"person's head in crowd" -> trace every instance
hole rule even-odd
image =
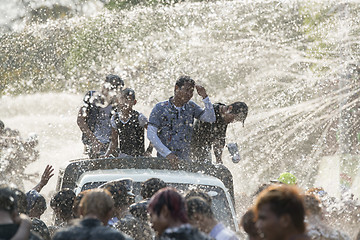
[[[162,235],[165,230],[170,227],[177,227],[189,222],[188,221],[185,201],[184,197],[173,188],[168,187],[159,190],[158,192],[153,195],[149,202],[148,206],[148,210],[150,215],[150,219],[152,226],[152,228],[156,231],[158,235]]]
[[[143,199],[149,199],[159,190],[166,187],[167,186],[165,182],[162,180],[158,178],[151,178],[149,179],[148,179],[141,184],[140,195],[141,195]]]
[[[201,197],[196,196],[186,199],[187,210],[187,213],[189,221],[190,224],[196,227],[203,232],[208,233],[212,232],[211,231],[214,227],[218,223],[215,217],[211,208],[211,205],[204,199]]]
[[[71,190],[67,188],[64,188],[55,194],[52,198],[50,202],[50,205],[54,212],[57,219],[63,222],[67,222],[73,219],[73,212],[72,210],[75,197],[75,193]]]
[[[309,216],[314,215],[320,216],[322,215],[321,202],[317,196],[313,194],[305,194],[304,197],[304,204],[306,211]]]
[[[73,205],[73,216],[76,218],[80,218],[80,211],[79,206],[82,199],[85,195],[86,193],[90,191],[90,189],[86,190],[85,190],[81,192],[75,197]]]
[[[127,179],[122,179],[109,182],[99,187],[106,189],[111,194],[113,198],[115,203],[116,215],[120,215],[126,211],[130,205],[134,203],[134,195],[132,192],[132,185],[133,183],[131,179],[125,178]]]
[[[134,203],[129,206],[129,210],[132,215],[136,218],[142,221],[148,222],[148,213],[147,209],[148,203],[148,199],[146,199],[139,202]]]
[[[120,91],[121,93],[123,86],[124,88],[124,82],[118,75],[110,74],[106,76],[101,92],[101,93],[104,97],[106,102],[111,103],[113,103],[115,100],[116,102],[116,96],[117,96]]]
[[[268,187],[267,189],[260,193],[256,201],[255,208],[254,208],[256,219],[256,226],[267,240],[277,240],[282,239],[286,240],[300,236],[304,234],[306,229],[304,221],[305,217],[305,209],[302,196],[296,186],[291,186],[283,184],[284,185],[276,185]]]
[[[193,189],[191,190],[186,194],[185,198],[186,200],[192,197],[200,197],[204,199],[211,207],[212,203],[212,199],[210,195],[203,191],[197,189]]]
[[[244,123],[243,124],[243,126],[248,113],[248,106],[243,102],[235,102],[229,105],[224,105],[220,110],[221,115],[225,122],[226,123],[231,123],[237,121]]]
[[[130,111],[132,110],[134,105],[136,105],[137,101],[136,102],[135,92],[134,90],[130,88],[126,88],[119,94],[118,95],[118,105],[121,110],[126,111]]]
[[[27,202],[27,198],[26,194],[19,189],[17,188],[11,188],[16,197],[17,206],[19,214],[20,213],[27,214],[27,207],[28,203]]]
[[[41,215],[44,213],[47,208],[46,201],[44,197],[36,191],[35,190],[31,190],[26,194],[27,200],[27,212],[30,218],[39,218],[40,220]]]
[[[262,239],[256,226],[255,215],[253,208],[246,211],[246,212],[242,217],[240,224],[244,230],[248,235],[248,239],[251,240],[258,240]]]
[[[184,104],[190,100],[193,96],[193,94],[195,86],[195,81],[188,76],[180,76],[176,82],[174,92],[174,98],[181,103]]]
[[[81,200],[79,205],[81,216],[84,218],[96,218],[100,220],[106,227],[109,219],[113,216],[114,210],[114,201],[110,193],[106,189],[102,189],[96,188],[98,189],[93,189],[86,193]]]
[[[12,190],[7,186],[3,184],[1,185],[0,186],[0,216],[2,221],[6,220],[10,220],[14,218],[17,213],[17,205],[16,196]]]
[[[166,183],[162,180],[158,178],[151,178],[141,183],[140,194],[142,196],[143,200],[134,204],[130,205],[129,209],[131,214],[135,217],[143,221],[147,221],[148,219],[148,214],[147,207],[149,199],[159,190],[166,187]]]

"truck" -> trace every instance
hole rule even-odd
[[[154,157],[120,157],[118,158],[81,159],[71,160],[67,166],[59,172],[59,176],[56,191],[66,188],[73,190],[76,195],[85,190],[89,189],[96,188],[107,182],[125,178],[129,178],[133,180],[133,192],[135,195],[135,201],[142,200],[140,193],[141,183],[150,178],[160,178],[169,186],[173,187],[183,194],[193,189],[201,190],[209,194],[212,198],[213,203],[212,208],[217,219],[234,231],[239,231],[235,212],[233,180],[231,172],[223,165],[215,165],[206,163],[186,162],[181,162],[178,167],[174,167],[167,159]]]

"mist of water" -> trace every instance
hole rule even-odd
[[[226,1],[191,3],[181,3],[173,6],[137,7],[119,12],[105,10],[92,17],[76,17],[66,20],[59,20],[30,26],[25,30],[1,35],[3,67],[0,71],[2,90],[0,117],[8,126],[19,129],[25,135],[29,132],[38,132],[40,136],[40,160],[30,166],[28,171],[39,171],[47,162],[58,166],[71,159],[83,156],[79,130],[76,124],[76,115],[85,91],[91,89],[99,89],[101,82],[108,73],[118,74],[125,79],[126,84],[137,92],[138,104],[137,109],[148,115],[156,102],[167,99],[172,94],[176,78],[185,73],[205,85],[212,102],[231,103],[235,101],[245,101],[249,107],[249,114],[244,129],[241,123],[230,124],[228,131],[227,142],[238,142],[243,161],[236,165],[231,162],[228,152],[224,152],[224,161],[234,174],[236,193],[249,195],[262,183],[275,178],[282,172],[289,171],[298,177],[299,185],[303,187],[322,186],[330,193],[338,196],[344,187],[352,189],[359,198],[359,191],[340,177],[346,175],[358,180],[358,156],[360,151],[359,68],[360,5],[356,2],[313,1]],[[200,98],[195,95],[195,101],[201,102]]]

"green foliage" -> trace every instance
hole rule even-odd
[[[181,2],[184,0],[110,0],[109,2],[105,3],[105,7],[110,10],[124,9],[128,9],[132,7],[137,5],[150,6],[154,6],[159,4],[162,5],[171,5],[175,3]],[[202,0],[197,0],[200,1]]]

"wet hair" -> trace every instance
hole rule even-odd
[[[255,208],[255,216],[257,216],[260,208],[265,205],[269,204],[271,211],[278,217],[279,217],[285,214],[289,215],[295,228],[301,233],[305,232],[305,225],[304,221],[305,215],[305,209],[302,195],[300,195],[299,190],[296,186],[285,185],[281,185],[277,186],[275,185],[267,188],[266,190],[262,191],[256,201]]]
[[[122,91],[122,96],[126,97],[126,98],[130,97],[133,101],[134,100],[136,99],[135,92],[134,90],[130,88],[127,88]]]
[[[72,210],[75,197],[75,193],[71,190],[67,188],[64,188],[58,192],[54,195],[50,202],[50,205],[52,209],[59,212],[61,217],[61,218],[65,219],[73,217],[72,216]]]
[[[137,202],[129,206],[129,210],[130,212],[134,217],[139,219],[143,221],[147,221],[148,219],[148,214],[147,210],[148,200],[143,200],[139,202]]]
[[[34,211],[42,211],[42,214],[46,209],[46,203],[45,199],[40,193],[33,189],[26,193],[27,205],[27,213],[30,213],[31,210],[34,210],[35,207],[37,209]]]
[[[31,209],[29,209],[29,213],[30,215],[30,211],[35,212],[36,212],[36,214],[42,215],[45,211],[47,208],[46,200],[45,199],[43,195],[39,194],[39,195],[36,199]]]
[[[149,210],[153,212],[159,216],[163,207],[166,206],[168,209],[170,213],[172,218],[176,220],[180,220],[183,224],[188,222],[186,206],[184,197],[179,193],[177,191],[175,188],[167,187],[160,190],[156,193],[152,197],[149,202],[148,209]]]
[[[27,214],[27,199],[26,194],[19,189],[17,188],[11,188],[16,197],[17,207],[19,213],[22,213]]]
[[[235,119],[237,120],[235,121],[241,121],[243,124],[243,126],[248,113],[248,109],[247,105],[243,102],[236,102],[231,104],[228,106],[232,106],[232,108],[230,112],[231,113],[236,115]]]
[[[150,198],[159,190],[166,187],[166,183],[162,180],[158,178],[152,178],[148,179],[144,182],[141,184],[140,195],[144,198],[142,199],[146,199]]]
[[[236,102],[231,104],[228,106],[232,106],[232,109],[230,113],[236,114],[243,113],[244,113],[246,118],[248,111],[248,105],[247,107],[246,103],[242,102]]]
[[[246,211],[246,213],[242,216],[240,225],[241,225],[244,230],[249,236],[254,237],[258,237],[259,235],[258,229],[256,227],[255,214],[253,209],[250,209]]]
[[[90,191],[92,190],[90,189],[86,189],[88,190],[85,190],[81,192],[75,197],[72,210],[73,212],[74,217],[78,218],[79,216],[80,218],[79,206],[82,199],[85,195],[86,194]]]
[[[16,196],[14,192],[8,187],[5,185],[1,185],[0,188],[0,210],[12,213],[16,210],[17,210],[17,205]]]
[[[106,189],[111,195],[114,201],[115,207],[117,208],[125,206],[130,205],[129,197],[128,194],[128,190],[125,185],[118,182],[110,182],[100,187]]]
[[[180,76],[178,80],[177,80],[175,85],[179,87],[180,88],[184,86],[186,82],[187,83],[188,83],[192,85],[195,85],[195,81],[188,76]]]
[[[210,218],[213,218],[214,216],[213,212],[211,208],[211,204],[210,206],[207,201],[201,197],[191,197],[186,200],[187,208],[187,210],[188,218],[192,219],[195,213],[196,214],[200,214]]]
[[[190,190],[186,195],[185,198],[186,200],[192,197],[200,197],[204,200],[211,206],[212,204],[212,199],[210,195],[203,191],[195,189]]]
[[[117,75],[110,74],[108,75],[107,75],[105,79],[105,83],[109,83],[111,86],[111,88],[122,88],[124,85],[124,81]]]
[[[321,213],[321,201],[313,194],[306,194],[304,197],[304,203],[306,211],[312,214],[316,215],[320,215]]]
[[[96,215],[99,219],[103,219],[114,207],[114,201],[109,192],[105,189],[101,189],[97,188],[98,189],[93,189],[86,193],[82,199],[79,206],[83,215],[85,216],[91,214],[92,214]]]

